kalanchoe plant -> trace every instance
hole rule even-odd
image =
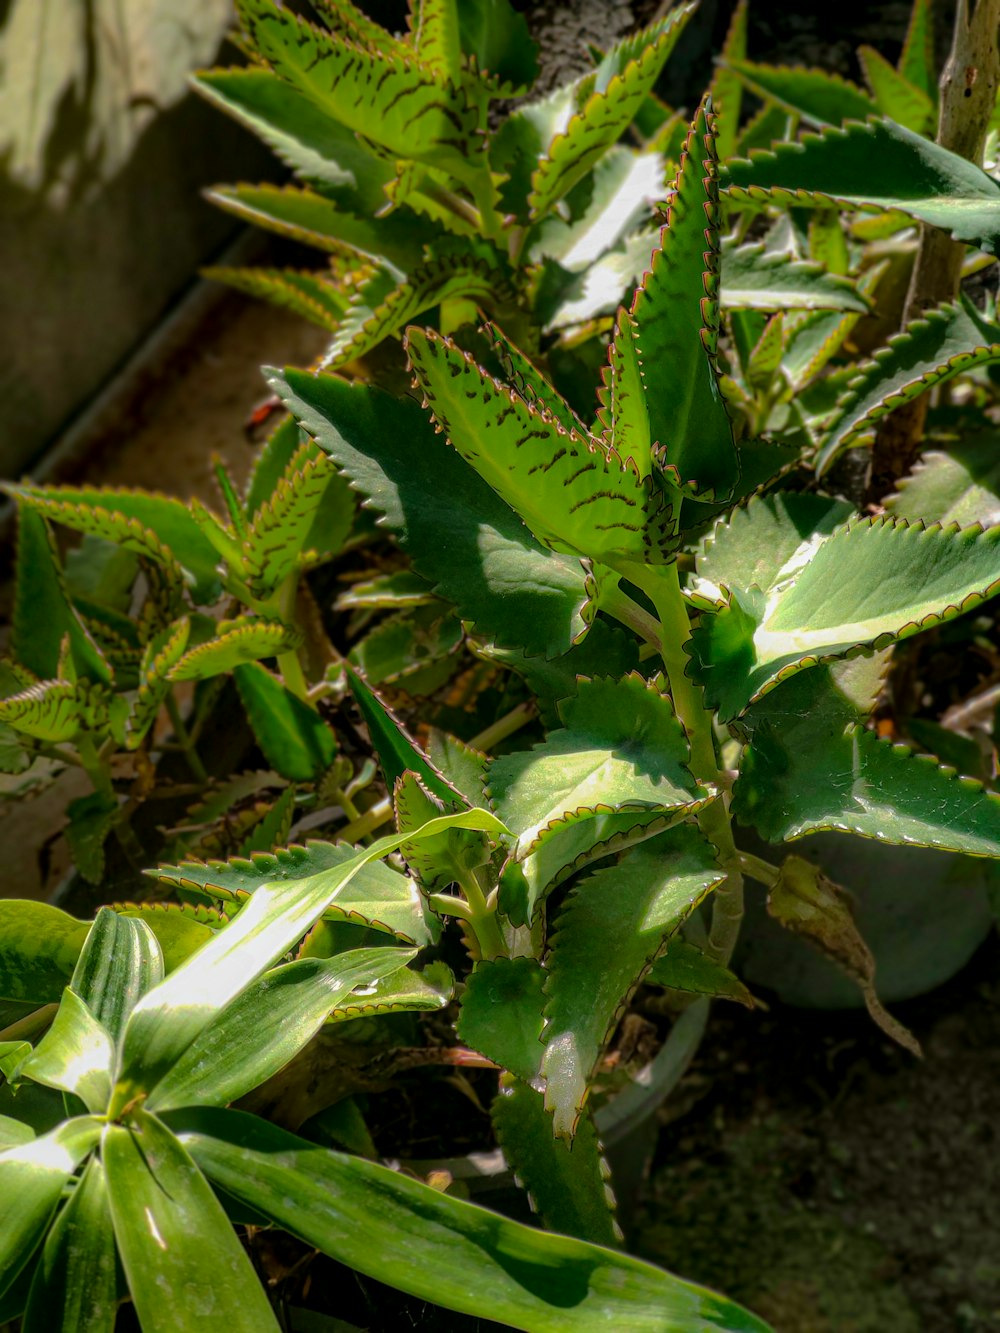
[[[318,1250],[426,1300],[538,1332],[574,1329],[647,1326],[675,1333],[696,1329],[767,1333],[761,1321],[713,1294],[607,1248],[538,1232],[437,1191],[384,1166],[323,1148],[228,1104],[279,1070],[323,1027],[365,1012],[437,1007],[445,997],[440,984],[408,969],[414,951],[391,946],[279,961],[402,837],[346,854],[306,878],[280,876],[265,885],[198,951],[165,975],[164,953],[146,922],[104,910],[90,928],[50,1026],[35,1046],[26,1040],[0,1042],[3,1074],[14,1090],[0,1119],[0,1306],[4,1320],[23,1314],[24,1330],[113,1330],[120,1301],[130,1296],[146,1333],[229,1326],[255,1333],[283,1326],[230,1221],[279,1224]],[[432,820],[403,836],[413,851],[463,833],[472,838],[504,832],[496,817],[476,809]]]

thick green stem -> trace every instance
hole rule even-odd
[[[675,712],[687,735],[691,749],[690,767],[695,778],[704,783],[727,786],[716,759],[711,712],[705,706],[702,690],[687,675],[688,658],[684,649],[690,637],[690,625],[687,608],[680,587],[677,563],[659,567],[635,566],[626,571],[627,576],[650,598],[661,625],[661,652]],[[734,841],[726,795],[721,795],[697,816],[699,826],[706,837],[718,850],[721,864],[727,868],[727,878],[714,894],[712,919],[706,953],[718,962],[727,963],[735,948],[743,915],[743,878]]]
[[[393,819],[393,805],[390,797],[385,797],[344,827],[337,836],[340,841],[356,843]]]
[[[472,748],[488,753],[496,744],[514,734],[535,717],[538,711],[534,701],[529,701],[518,705],[512,710],[472,738],[468,743]]]

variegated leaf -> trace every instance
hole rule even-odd
[[[169,627],[149,641],[143,653],[138,688],[130,709],[126,734],[126,744],[129,749],[138,748],[153,722],[170,688],[169,675],[185,652],[190,634],[190,621],[185,618]]]
[[[243,618],[236,621],[220,623],[217,637],[187,651],[170,671],[168,678],[171,682],[202,679],[227,672],[242,663],[259,660],[295,650],[302,641],[301,631],[283,623]]]

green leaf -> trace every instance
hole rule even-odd
[[[202,276],[208,280],[222,282],[235,289],[253,297],[269,301],[275,305],[292,311],[329,332],[336,332],[349,307],[348,294],[325,278],[312,273],[281,269],[249,268],[232,268],[213,266],[201,270]]]
[[[118,819],[119,809],[117,800],[102,793],[95,792],[69,802],[66,809],[68,820],[64,833],[74,863],[84,878],[93,884],[99,884],[104,876],[105,860],[104,845]]]
[[[717,862],[717,851],[692,824],[670,830],[628,853],[618,864],[598,871],[573,886],[557,918],[547,963],[543,1073],[546,1108],[553,1113],[554,1134],[569,1139],[575,1134],[597,1063],[633,992],[669,939],[707,894],[726,877]]]
[[[121,916],[134,919],[147,925],[159,945],[162,954],[164,974],[171,972],[211,938],[212,934],[224,924],[222,916],[211,908],[160,902],[134,903],[116,903],[113,910]]]
[[[350,1267],[440,1305],[540,1333],[566,1333],[569,1310],[574,1333],[605,1333],[609,1328],[666,1333],[771,1333],[762,1321],[719,1297],[629,1256],[557,1235],[548,1235],[446,1195],[377,1164],[319,1148],[251,1116],[227,1110],[172,1114],[169,1119],[198,1163],[218,1186]]]
[[[122,1074],[114,1093],[113,1108],[118,1110],[140,1091],[149,1092],[221,1009],[241,994],[297,941],[346,889],[352,878],[368,864],[398,849],[406,840],[432,836],[450,827],[479,829],[495,834],[507,831],[502,823],[483,810],[473,810],[431,821],[415,834],[380,839],[364,849],[352,849],[340,864],[305,879],[273,880],[261,884],[233,920],[215,934],[196,955],[184,963],[136,1005],[129,1020],[124,1037]]]
[[[459,29],[462,49],[476,73],[490,84],[493,90],[506,96],[525,91],[533,82],[538,72],[537,45],[532,39],[525,17],[514,10],[508,0],[462,0],[457,4]]]
[[[412,49],[404,42],[400,42],[379,23],[370,18],[353,0],[319,0],[317,7],[321,10],[324,23],[330,30],[363,50],[403,58],[413,58]]]
[[[403,690],[414,697],[430,695],[441,688],[457,670],[464,639],[461,623],[446,604],[436,601],[428,607],[402,613],[382,620],[352,647],[347,660],[362,671],[374,686]]]
[[[185,653],[190,635],[190,619],[186,617],[168,626],[149,640],[144,649],[139,671],[138,687],[130,709],[127,726],[126,745],[128,749],[137,749],[154,722],[170,690],[169,675]]]
[[[242,618],[231,622],[219,621],[217,637],[187,651],[170,671],[169,680],[173,682],[204,679],[229,672],[242,664],[292,651],[302,643],[302,633],[292,625],[251,618]]]
[[[0,721],[27,736],[54,744],[72,740],[83,727],[82,694],[77,684],[65,681],[47,680],[38,683],[21,692],[0,700]]]
[[[733,1000],[749,1008],[755,1007],[753,997],[742,981],[723,965],[707,956],[702,949],[678,935],[669,940],[665,949],[653,964],[645,979],[649,983],[684,992]]]
[[[788,113],[784,108],[773,102],[767,102],[740,132],[736,151],[741,158],[752,155],[755,150],[771,148],[776,141],[789,139],[798,125],[798,118]],[[731,156],[727,155],[724,161],[729,161]]]
[[[419,60],[431,72],[435,79],[447,83],[458,84],[462,75],[462,68],[458,0],[421,0],[417,10],[418,21],[414,35],[414,45]]]
[[[622,1234],[614,1219],[615,1202],[609,1181],[610,1174],[590,1116],[584,1117],[572,1144],[553,1136],[551,1117],[544,1106],[542,1094],[521,1081],[502,1089],[492,1104],[491,1114],[499,1143],[519,1182],[527,1189],[532,1206],[541,1216],[547,1229],[611,1248],[621,1245]]]
[[[443,168],[463,180],[476,177],[482,155],[476,106],[469,103],[462,86],[437,83],[417,66],[391,53],[360,50],[276,7],[267,0],[238,0],[237,9],[251,42],[279,76],[302,92],[318,107],[350,130],[364,135],[397,156]]]
[[[523,399],[539,411],[550,413],[569,432],[576,431],[582,434],[586,428],[571,407],[527,356],[516,347],[497,326],[487,323],[486,329],[504,369],[505,377]]]
[[[405,841],[400,850],[408,868],[426,893],[440,892],[455,882],[461,882],[469,872],[485,864],[490,858],[489,844],[481,833],[447,830],[435,837],[416,842]],[[400,834],[408,834],[421,828],[444,812],[446,808],[454,808],[454,801],[447,807],[430,793],[415,773],[406,773],[395,784],[393,795],[396,824]]]
[[[44,1004],[58,1002],[71,979],[84,941],[88,933],[88,925],[49,904],[31,901],[5,900],[0,903],[0,999]]]
[[[290,784],[264,812],[262,816],[253,826],[249,834],[239,845],[238,852],[240,856],[248,856],[256,852],[270,852],[275,848],[287,845],[295,813],[296,799],[296,788]]]
[[[980,783],[939,766],[934,758],[878,738],[858,724],[858,709],[828,668],[816,668],[790,680],[756,706],[752,715],[752,740],[744,754],[733,798],[733,812],[742,823],[751,824],[769,841],[789,841],[827,828],[893,843],[904,843],[981,856],[1000,856],[1000,797],[984,791]]]
[[[229,1004],[204,1028],[155,1088],[146,1105],[156,1112],[187,1106],[220,1106],[236,1100],[274,1075],[307,1045],[333,1010],[344,1005],[357,989],[363,993],[411,962],[416,951],[393,948],[356,949],[329,959],[305,958],[270,970]]]
[[[202,604],[214,601],[219,591],[215,551],[192,517],[188,506],[178,500],[156,493],[124,489],[59,486],[8,486],[7,492],[46,518],[77,531],[99,537],[162,564],[169,576],[178,564],[186,571],[193,596]]]
[[[743,60],[731,60],[729,64],[751,92],[766,101],[776,102],[785,109],[818,126],[838,126],[845,120],[864,121],[880,109],[861,88],[838,75],[817,69],[765,65]]]
[[[19,664],[41,679],[56,677],[60,665],[64,639],[68,636],[73,661],[78,671],[92,679],[106,683],[111,679],[110,668],[79,615],[72,606],[66,592],[52,536],[44,518],[23,503],[18,509],[18,538],[12,635],[13,654]]]
[[[71,1196],[48,1233],[31,1285],[23,1325],[24,1333],[113,1333],[117,1315],[116,1250],[103,1164],[97,1157],[90,1158]]]
[[[183,891],[200,890],[235,906],[238,898],[254,892],[264,883],[307,880],[324,871],[336,869],[355,854],[350,846],[311,841],[307,845],[278,850],[272,854],[256,853],[250,859],[234,858],[227,862],[186,861],[176,866],[160,866],[155,877]],[[327,909],[327,916],[335,920],[348,920],[393,934],[405,943],[423,945],[430,942],[419,893],[410,879],[383,863],[377,862],[358,871],[350,885]]]
[[[938,95],[937,71],[934,49],[934,29],[931,0],[914,0],[903,50],[899,62],[899,72],[907,81],[920,89],[936,103]]]
[[[486,755],[468,744],[436,728],[431,728],[429,732],[427,754],[430,761],[439,771],[447,783],[460,793],[467,805],[489,809],[484,790],[486,778]]]
[[[459,805],[465,803],[460,793],[435,766],[406,731],[399,720],[369,687],[359,672],[347,667],[347,676],[352,695],[368,731],[369,737],[380,762],[387,787],[392,791],[403,774],[408,771],[416,774],[427,789],[442,802],[451,805]]]
[[[602,384],[598,394],[601,406],[598,410],[598,420],[603,429],[602,439],[607,448],[615,451],[622,460],[631,463],[642,480],[653,474],[653,454],[651,446],[649,417],[645,397],[645,387],[640,363],[636,323],[624,308],[620,307],[608,353],[608,365],[602,369]]]
[[[856,51],[866,79],[874,95],[880,112],[916,133],[933,136],[937,118],[935,101],[927,93],[904,78],[880,53],[870,46],[864,44]]]
[[[543,1049],[541,1042],[544,972],[540,963],[534,958],[520,957],[514,959],[500,958],[478,961],[469,976],[461,1000],[455,1031],[461,1041],[528,1084],[536,1080],[540,1072]]]
[[[71,988],[67,987],[51,1027],[20,1068],[20,1074],[46,1086],[77,1095],[91,1112],[97,1114],[105,1112],[109,1100],[116,1059],[115,1045],[107,1030],[94,1016],[86,1004]]]
[[[697,493],[724,498],[738,481],[739,470],[732,428],[718,384],[716,353],[719,319],[719,227],[717,173],[713,118],[709,105],[703,103],[690,127],[677,176],[668,197],[667,224],[633,301],[631,313],[635,321],[639,355],[647,382],[646,405],[649,417],[649,430],[660,464],[677,484],[690,485]],[[652,391],[651,376],[669,366],[669,375]]]
[[[935,451],[925,452],[914,471],[899,483],[899,492],[887,499],[885,508],[895,517],[910,521],[919,520],[964,526],[975,523],[988,527],[1000,522],[1000,440],[991,432],[966,437],[949,445],[946,452]]]
[[[720,170],[720,183],[729,196],[736,199],[774,199],[796,205],[841,205],[870,210],[895,210],[948,231],[954,238],[994,254],[1000,237],[1000,185],[977,166],[884,117],[864,125],[852,123],[843,129],[827,128],[820,133],[803,135],[801,142],[778,144],[774,151],[753,153],[750,161],[734,160]],[[871,170],[872,162],[879,164],[877,173]]]
[[[544,145],[532,175],[528,204],[533,218],[544,216],[625,132],[654,86],[667,59],[693,10],[692,5],[679,5],[648,28],[611,48],[595,72],[572,87],[573,95],[553,137]]]
[[[976,526],[962,530],[910,525],[886,516],[851,522],[808,549],[793,577],[766,597],[754,589],[732,589],[732,600],[716,614],[704,617],[691,636],[692,674],[706,689],[706,699],[727,722],[799,668],[844,657],[859,648],[878,649],[954,617],[988,599],[1000,586],[1000,526],[984,532]]]
[[[869,304],[859,294],[853,282],[828,271],[818,264],[793,258],[786,253],[768,251],[763,243],[739,245],[729,243],[722,246],[722,304],[729,309],[789,310],[794,309],[820,310],[825,309],[850,310],[865,314]]]
[[[804,564],[816,543],[854,515],[856,510],[849,502],[818,495],[780,492],[751,499],[747,507],[735,509],[704,538],[696,555],[696,578],[689,585],[690,591],[702,599],[721,605],[726,601],[724,589],[748,589],[755,586],[766,593],[787,579]]]
[[[316,782],[333,764],[338,748],[333,732],[314,709],[296,696],[259,662],[246,662],[234,668],[234,679],[256,739],[268,763],[284,777],[294,782]]]
[[[34,1130],[27,1124],[6,1116],[0,1116],[0,1152],[31,1142],[36,1136]],[[30,1045],[26,1043],[16,1043],[24,1048],[25,1052],[30,1051]],[[7,1046],[15,1043],[0,1043],[0,1053]]]
[[[665,563],[672,554],[671,512],[660,491],[598,442],[564,430],[553,417],[533,409],[513,391],[490,376],[452,341],[411,327],[405,341],[408,356],[435,419],[455,449],[524,520],[535,536],[553,549],[606,562],[618,555],[649,563]]]
[[[986,321],[967,300],[963,300],[926,311],[875,353],[873,358],[862,364],[837,406],[837,411],[826,432],[816,458],[817,473],[822,474],[843,448],[872,440],[875,424],[898,406],[926,392],[930,388],[980,364],[1000,359],[1000,325]]]
[[[85,940],[70,983],[71,988],[116,1043],[120,1039],[132,1008],[144,994],[162,980],[164,973],[164,959],[157,940],[150,926],[141,919],[122,915],[108,908],[101,908]]]
[[[264,67],[244,69],[217,69],[197,74],[192,81],[195,90],[262,138],[290,169],[345,211],[364,216],[373,214],[385,204],[384,187],[393,177],[392,165],[367,149],[357,135],[314,104],[308,96]]]
[[[717,147],[720,160],[724,161],[735,154],[742,103],[743,83],[732,67],[734,62],[745,60],[747,52],[748,0],[739,0],[730,20],[728,30],[710,87],[710,98],[718,114]]]
[[[420,973],[403,967],[388,973],[372,984],[360,986],[344,1001],[338,1004],[329,1017],[332,1024],[375,1015],[408,1012],[435,1012],[443,1009],[450,1003],[454,993],[454,977],[445,963],[431,962]]]
[[[659,679],[649,683],[635,672],[620,680],[608,678],[580,682],[578,694],[559,705],[563,726],[531,750],[500,757],[490,763],[488,793],[493,807],[515,836],[513,851],[518,860],[528,855],[547,831],[576,817],[593,817],[602,812],[641,809],[656,817],[667,811],[689,808],[711,794],[694,780],[687,766],[689,755],[688,742]]]
[[[266,1294],[220,1203],[182,1145],[155,1117],[138,1110],[130,1127],[110,1123],[103,1134],[102,1151],[115,1238],[130,1292],[144,1333],[178,1333],[178,1308],[170,1294],[184,1293],[183,1328],[187,1330],[217,1330],[221,1322],[234,1333],[266,1333],[279,1328]]]
[[[404,568],[353,583],[338,596],[335,605],[335,610],[392,610],[409,609],[430,604],[435,600],[427,581],[410,569]]]
[[[0,1152],[0,1295],[9,1289],[45,1234],[67,1180],[83,1159],[97,1145],[103,1124],[96,1117],[86,1116],[67,1120],[50,1132],[32,1140]]]
[[[566,651],[574,639],[585,633],[586,574],[579,560],[549,551],[530,534],[514,511],[451,449],[435,436],[432,423],[412,399],[395,399],[366,385],[290,370],[282,376],[271,374],[268,381],[319,444],[344,471],[412,558],[414,566],[478,633],[508,646],[552,657]]]

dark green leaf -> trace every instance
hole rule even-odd
[[[50,1029],[20,1067],[19,1074],[41,1084],[78,1096],[90,1112],[98,1115],[107,1109],[116,1062],[115,1044],[105,1027],[97,1020],[83,1000],[71,989],[67,987]]]
[[[543,1051],[541,1042],[544,972],[540,963],[534,958],[519,957],[514,959],[500,958],[479,961],[469,976],[462,997],[455,1029],[460,1040],[526,1082],[533,1082],[539,1076]]]
[[[105,862],[104,845],[118,818],[119,808],[117,800],[102,793],[94,792],[69,802],[66,809],[68,822],[64,832],[75,865],[90,883],[99,884],[103,878]]]
[[[989,527],[1000,522],[1000,438],[992,433],[968,436],[949,445],[946,452],[933,451],[924,453],[916,469],[899,483],[899,492],[886,501],[886,509],[895,516],[909,521],[922,520],[928,523],[959,524],[964,527],[974,523]]]
[[[70,983],[72,988],[116,1043],[121,1036],[129,1014],[140,998],[164,977],[163,956],[153,931],[145,921],[120,914],[108,908],[101,908],[85,940]]]
[[[369,687],[363,678],[354,669],[346,668],[352,694],[361,714],[373,746],[380,761],[387,787],[392,791],[403,774],[408,771],[417,774],[427,789],[440,800],[449,805],[464,804],[460,794],[447,780],[407,733],[400,722]]]
[[[238,690],[256,739],[268,763],[284,777],[294,782],[315,782],[329,769],[337,755],[337,742],[329,726],[315,710],[289,690],[259,662],[246,662],[236,667],[233,673]]]
[[[647,982],[675,990],[733,1000],[749,1008],[754,1008],[753,998],[743,982],[726,967],[710,957],[703,950],[676,934],[668,942],[664,951],[655,961],[646,978]]]
[[[0,903],[0,999],[32,1002],[39,1005],[59,1001],[74,972],[89,927],[52,905],[33,901],[7,900]]]
[[[730,60],[730,65],[752,92],[764,100],[777,102],[787,111],[801,116],[809,122],[818,126],[839,125],[845,120],[862,121],[880,109],[862,89],[838,75],[817,69],[763,65],[744,60]]]

